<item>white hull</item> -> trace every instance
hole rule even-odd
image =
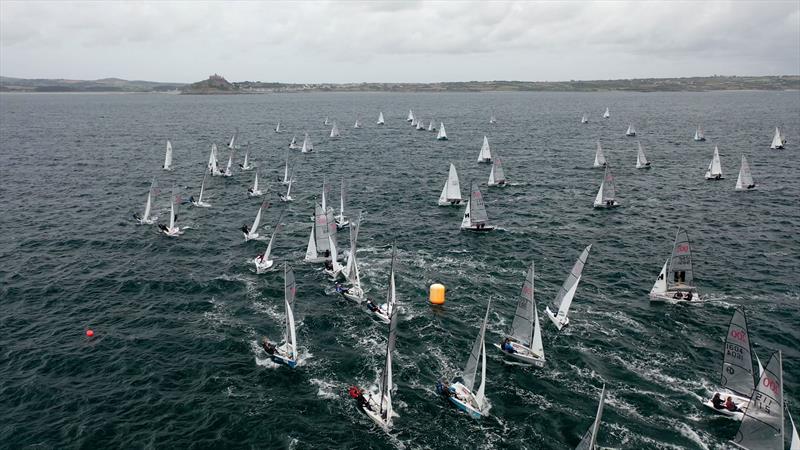
[[[486,232],[494,230],[497,226],[489,225],[485,225],[484,227],[480,228],[478,226],[474,225],[469,225],[471,226],[462,226],[460,229],[463,231],[482,232]]]
[[[257,233],[255,233],[251,232],[251,233],[244,234],[245,243],[246,242],[250,240],[254,240],[258,239],[260,235]]]
[[[654,303],[662,302],[663,303],[667,303],[696,302],[700,301],[699,295],[695,292],[691,292],[692,296],[690,300],[686,298],[687,291],[672,289],[662,293],[658,293],[650,292],[650,301]],[[678,293],[681,297],[677,297]]]
[[[267,260],[262,263],[259,257],[255,257],[253,261],[256,268],[256,272],[259,274],[263,273],[271,269],[274,265],[274,260]]]
[[[345,298],[355,302],[360,303],[364,300],[364,295],[363,290],[357,287],[351,287],[348,291],[342,294]]]
[[[369,408],[362,408],[362,410],[373,422],[384,430],[388,432],[391,427],[391,417],[384,419],[380,411],[380,402],[381,400],[378,393],[370,392],[365,396],[370,406]]]
[[[145,219],[138,219],[137,222],[141,225],[153,225],[153,224],[157,223],[157,218],[159,217],[153,216],[149,217],[151,218]]]
[[[620,204],[618,201],[614,200],[610,205],[603,202],[597,203],[596,201],[593,206],[593,207],[597,209],[608,209],[620,206]]]
[[[279,193],[279,197],[282,202],[291,202],[294,200],[291,196],[287,196],[280,194]]]
[[[445,201],[438,200],[437,202],[438,206],[462,206],[466,204],[467,203],[463,200]]]
[[[259,190],[255,190],[257,191],[249,191],[248,194],[249,197],[258,197],[263,196],[263,192]]]
[[[487,186],[492,187],[505,187],[509,184],[504,180],[498,183],[490,182],[487,183]]]
[[[718,409],[714,407],[711,399],[708,399],[703,402],[704,405],[719,414],[737,421],[741,421],[748,406],[749,406],[750,398],[743,397],[726,391],[719,392],[724,401],[729,395],[740,411],[730,411],[724,408]]]
[[[464,385],[459,382],[455,382],[450,387],[451,394],[448,398],[458,409],[466,413],[475,419],[479,419],[483,417],[484,413],[476,401],[473,393],[468,390]]]
[[[546,314],[556,327],[560,331],[564,327],[569,325],[569,318],[567,317],[564,318],[563,322],[552,312],[548,306],[545,310]]]
[[[510,353],[502,349],[501,345],[495,343],[494,345],[501,351],[505,357],[509,358],[521,363],[538,367],[543,367],[546,359],[542,356],[534,354],[530,349],[516,342],[511,342],[511,344],[515,350],[515,353]]]
[[[181,228],[178,227],[172,227],[174,228],[170,228],[167,230],[162,232],[167,236],[172,237],[177,237],[184,233],[179,229]]]

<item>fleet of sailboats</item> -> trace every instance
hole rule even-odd
[[[569,324],[568,313],[582,275],[583,270],[589,255],[592,246],[590,243],[583,251],[574,265],[560,289],[551,305],[546,306],[545,312],[550,319],[559,331],[565,326]],[[549,309],[552,305],[553,310]]]
[[[691,248],[688,234],[685,229],[679,228],[676,235],[671,256],[665,262],[650,292],[650,302],[667,302],[700,301],[699,295],[694,285]]]
[[[724,179],[721,167],[719,152],[717,146],[715,146],[713,155],[712,159],[709,164],[708,168],[705,174],[705,179],[710,180],[720,180]]]

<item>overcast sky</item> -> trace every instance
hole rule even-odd
[[[800,74],[800,1],[578,2],[387,2],[319,2],[285,3],[263,2],[49,2],[1,0],[0,5],[0,75],[16,77],[90,79],[113,77],[159,81],[193,82],[217,72],[232,81],[329,82],[390,81],[409,82],[485,80],[553,80],[691,76]]]

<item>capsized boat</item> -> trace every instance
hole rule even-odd
[[[437,136],[437,140],[448,140],[448,139],[445,128],[443,122],[440,122],[440,125]]]
[[[261,274],[271,269],[274,265],[274,261],[270,259],[274,241],[276,235],[282,227],[281,221],[283,217],[283,212],[275,225],[267,247],[265,251],[256,256],[253,260],[254,266],[255,264],[257,274]]]
[[[214,176],[223,176],[223,171],[219,168],[218,151],[216,144],[212,144],[208,165],[207,167],[209,172]]]
[[[181,201],[180,195],[176,191],[175,187],[173,187],[170,210],[170,216],[169,227],[163,224],[159,224],[160,230],[166,235],[170,237],[177,237],[183,233],[177,225],[178,212]]]
[[[651,165],[646,156],[640,142],[637,142],[638,147],[637,152],[637,156],[636,169],[650,169]]]
[[[158,216],[151,216],[152,212],[152,207],[158,192],[158,189],[155,177],[153,177],[150,187],[148,191],[144,212],[141,217],[134,213],[134,217],[138,222],[139,224],[146,225],[151,225],[156,223]]]
[[[594,422],[593,422],[591,427],[587,430],[575,450],[595,450],[598,448],[596,443],[597,439],[597,436],[601,422],[605,400],[606,389],[604,384],[602,389],[599,403]]]
[[[284,364],[291,368],[295,368],[298,363],[298,355],[296,333],[294,319],[294,308],[296,293],[296,286],[295,277],[292,268],[286,263],[284,263],[285,277],[285,323],[283,341],[279,346],[272,345],[265,337],[262,341],[262,346],[273,361],[280,364]]]
[[[248,196],[251,197],[255,197],[262,196],[263,192],[259,189],[258,178],[258,172],[256,171],[255,173],[253,185],[251,188],[248,188]]]
[[[494,230],[496,227],[488,224],[488,219],[482,194],[476,182],[471,182],[471,189],[470,198],[467,203],[463,217],[460,229],[463,230],[478,232],[485,232]]]
[[[747,322],[744,310],[736,308],[731,319],[723,348],[723,359],[721,371],[720,388],[713,397],[703,401],[705,405],[718,413],[736,420],[741,420],[748,405],[755,386],[752,356],[752,348],[749,338]],[[727,410],[722,404],[729,396],[737,407],[736,411]],[[718,409],[714,404],[714,399],[719,396]]]
[[[461,375],[455,378],[449,386],[439,383],[436,390],[446,397],[455,407],[477,420],[488,414],[488,403],[485,396],[486,377],[486,363],[485,334],[491,302],[489,301],[484,319],[477,337],[474,343],[465,367]],[[481,369],[481,379],[478,388],[474,391],[476,375],[479,365]]]
[[[705,174],[705,178],[708,180],[719,180],[724,179],[721,167],[721,164],[717,145],[715,146],[714,153],[711,161]]]
[[[696,131],[693,140],[699,142],[707,140],[704,136],[704,132],[700,125],[698,125],[696,129]]]
[[[569,324],[568,312],[580,281],[584,267],[588,258],[592,246],[590,243],[583,251],[574,265],[559,291],[552,304],[547,306],[545,311],[547,315],[559,331],[565,326]],[[554,309],[558,313],[553,313]]]
[[[340,205],[339,214],[335,216],[335,222],[338,228],[342,228],[348,226],[350,222],[344,214],[346,195],[345,182],[343,176],[341,180],[340,201]]]
[[[771,143],[770,148],[773,149],[783,149],[786,142],[786,140],[782,137],[780,129],[776,127],[772,142]]]
[[[479,163],[489,163],[492,161],[492,157],[490,147],[487,136],[484,136],[483,142],[477,161]]]
[[[461,195],[459,178],[455,167],[453,163],[450,163],[450,165],[448,177],[438,200],[438,206],[455,206],[462,205],[463,201]]]
[[[244,236],[245,242],[259,238],[258,228],[259,228],[262,215],[263,211],[269,207],[269,201],[265,198],[262,202],[258,210],[252,226],[249,228],[244,224],[241,229]]]
[[[378,125],[384,125],[385,123],[384,117],[382,113],[380,111],[378,119],[376,123]]]
[[[189,199],[192,201],[192,205],[196,207],[203,207],[207,208],[212,206],[211,204],[204,201],[204,191],[206,180],[207,180],[208,172],[205,172],[201,183],[200,192],[198,198],[195,200],[192,198]]]
[[[336,138],[340,137],[340,134],[338,126],[336,122],[334,120],[332,128],[330,132],[330,138]]]
[[[784,404],[782,358],[781,351],[773,353],[752,393],[751,398],[732,443],[742,448],[752,450],[784,450]]]
[[[503,187],[507,185],[502,163],[502,159],[496,151],[492,160],[492,166],[490,172],[488,183],[488,187],[498,186]]]
[[[308,133],[305,133],[304,140],[301,149],[301,153],[309,153],[314,151],[313,143],[311,142],[309,138]]]
[[[607,163],[602,147],[598,139],[597,143],[595,159],[592,167],[605,167]]]
[[[632,124],[629,124],[629,126],[626,132],[626,136],[631,137],[636,136],[636,132],[635,129]]]
[[[752,176],[750,167],[745,155],[742,155],[741,165],[735,188],[735,190],[740,191],[753,190],[756,186]]]
[[[604,177],[593,203],[593,207],[604,209],[616,207],[620,205],[616,198],[615,185],[614,178],[609,165],[605,165]]]
[[[532,261],[521,290],[512,324],[510,335],[500,344],[495,344],[505,356],[518,362],[543,368],[545,358],[541,334],[541,330],[536,303],[534,297],[534,265]]]
[[[394,385],[392,366],[392,353],[395,348],[396,333],[398,317],[398,313],[394,313],[388,323],[389,327],[384,368],[381,375],[380,385],[377,390],[364,391],[356,387],[350,389],[351,395],[358,400],[360,409],[383,430],[388,432],[392,425],[392,418],[398,415],[394,413],[392,405],[392,392]]]
[[[692,258],[690,242],[686,230],[679,228],[677,232],[671,256],[666,261],[649,294],[651,302],[666,302],[699,301],[700,298],[696,288],[693,284]]]
[[[167,139],[166,146],[165,160],[164,162],[163,169],[167,171],[173,171],[173,149],[170,141]]]

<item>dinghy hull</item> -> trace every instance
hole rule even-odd
[[[487,225],[479,228],[478,226],[461,227],[462,232],[463,231],[478,232],[478,233],[487,232],[495,230],[496,227],[491,225]]]
[[[265,272],[270,270],[274,265],[274,261],[272,260],[268,260],[262,263],[259,257],[255,257],[253,261],[256,268],[256,273],[261,274]]]
[[[724,408],[720,409],[715,408],[711,399],[704,400],[703,404],[717,413],[723,416],[737,421],[741,421],[747,408],[749,405],[750,399],[726,391],[720,392],[722,398],[726,400],[729,395],[740,411],[730,411]]]
[[[511,342],[516,352],[514,353],[510,353],[502,349],[502,345],[494,343],[494,346],[498,348],[505,357],[524,364],[539,367],[543,367],[545,363],[544,357],[534,354],[529,348],[525,347],[520,344],[515,342]]]
[[[473,393],[469,391],[466,387],[459,382],[451,384],[449,388],[450,395],[448,396],[448,400],[458,409],[475,419],[481,419],[484,414],[477,406]]]
[[[666,292],[658,293],[650,292],[650,302],[653,303],[673,303],[672,304],[684,302],[699,302],[700,298],[696,291],[685,290],[667,290]],[[688,294],[692,294],[690,298]]]
[[[548,306],[545,311],[547,315],[559,331],[564,327],[569,325],[569,318],[564,316],[563,322],[555,315],[553,313]]]

